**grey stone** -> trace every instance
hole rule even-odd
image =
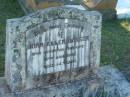
[[[126,79],[122,73],[116,68],[112,67],[114,66],[109,65],[107,66],[106,66],[99,68],[97,75],[100,76],[98,77],[104,80],[104,85],[105,91],[107,91],[109,93],[113,94],[117,93],[118,97],[130,97],[130,84]],[[114,97],[113,95],[112,97]]]
[[[90,10],[95,10],[99,11],[102,15],[103,20],[106,21],[112,20],[117,18],[117,14],[116,7],[118,0],[84,0],[83,6],[84,5],[85,6]]]
[[[8,86],[6,82],[6,79],[4,77],[0,77],[0,96],[1,97],[1,95],[4,95],[10,91],[8,88]]]
[[[111,66],[103,66],[98,69],[97,75],[94,75],[88,78],[88,79],[73,81],[66,83],[61,84],[47,87],[41,87],[33,89],[31,89],[21,92],[16,92],[12,93],[6,88],[4,87],[8,85],[2,85],[0,89],[0,97],[130,97],[130,83],[126,80],[121,72],[117,69]],[[5,82],[3,77],[0,81],[0,86],[3,82],[6,83]]]
[[[93,94],[91,93],[94,93],[97,89],[101,87],[102,83],[101,85],[102,81],[99,78],[94,75],[93,74],[93,78],[92,76],[88,79],[74,81],[70,82],[57,85],[56,85],[49,87],[40,87],[42,88],[38,87],[40,88],[31,89],[21,92],[7,92],[6,89],[4,94],[3,95],[2,93],[0,97],[90,97],[88,96]],[[0,92],[1,94],[1,89]]]
[[[80,80],[78,79],[88,78],[91,74],[95,73],[97,68],[99,67],[100,61],[100,57],[101,35],[101,22],[102,18],[100,13],[93,11],[85,11],[69,7],[56,7],[54,8],[50,8],[43,10],[37,12],[21,18],[7,20],[6,39],[6,68],[5,66],[6,72],[6,80],[12,91],[20,91],[41,86],[48,86],[62,83],[74,80]]]

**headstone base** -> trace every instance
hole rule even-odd
[[[44,87],[32,89],[25,91],[21,92],[17,92],[11,93],[8,87],[5,82],[5,78],[0,78],[0,97],[130,97],[130,83],[126,80],[122,74],[118,69],[114,68],[111,66],[103,66],[98,69],[97,76],[96,75],[91,77],[88,79],[74,81],[62,84],[49,87]]]
[[[93,94],[91,93],[94,93],[97,89],[101,87],[101,83],[102,83],[100,79],[95,75],[96,76],[91,77],[88,79],[79,80],[66,83],[62,84],[49,87],[44,87],[44,88],[42,87],[34,89],[27,90],[22,92],[17,92],[13,93],[9,92],[9,90],[6,85],[5,83],[3,84],[5,85],[0,88],[0,97],[90,97],[88,96]],[[5,82],[6,81],[2,81],[2,83],[4,82]],[[4,80],[4,78],[1,79]]]

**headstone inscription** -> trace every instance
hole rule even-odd
[[[6,45],[6,76],[8,84],[13,91],[18,90],[23,90],[43,86],[47,86],[67,82],[73,80],[77,80],[89,77],[90,73],[94,72],[100,63],[100,55],[101,33],[101,17],[100,13],[92,11],[82,11],[74,8],[64,7],[58,7],[54,8],[49,8],[45,10],[41,10],[37,12],[21,18],[15,19],[11,19],[7,20]]]
[[[90,45],[89,40],[89,36],[90,32],[88,29],[88,33],[85,33],[88,28],[88,27],[92,26],[90,24],[86,24],[87,22],[80,21],[76,20],[64,19],[56,19],[58,20],[54,20],[47,22],[43,23],[39,25],[34,28],[27,31],[26,34],[27,59],[28,69],[29,73],[33,75],[39,75],[51,73],[73,69],[79,67],[89,66],[89,46]]]

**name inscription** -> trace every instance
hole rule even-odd
[[[55,28],[46,31],[41,34],[42,33],[35,35],[34,33],[33,37],[29,37],[30,34],[27,34],[27,40],[26,44],[27,50],[27,56],[28,72],[34,75],[39,75],[51,73],[67,70],[68,70],[80,67],[87,66],[89,63],[89,57],[88,59],[89,53],[89,36],[85,34],[82,30],[82,26],[81,28],[72,28],[67,27],[69,28],[63,28],[65,29],[61,31],[60,32],[61,28]],[[26,33],[31,33],[31,31],[29,31]]]

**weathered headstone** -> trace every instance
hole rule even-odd
[[[101,35],[101,17],[100,13],[92,11],[91,12],[87,11],[82,11],[74,8],[64,7],[57,7],[55,8],[51,8],[44,10],[42,10],[24,17],[16,19],[11,19],[7,20],[6,43],[6,77],[8,84],[13,91],[18,90],[22,90],[44,86],[48,86],[63,83],[74,80],[78,80],[86,78],[89,78],[90,74],[94,73],[99,66],[100,62],[100,57]]]

